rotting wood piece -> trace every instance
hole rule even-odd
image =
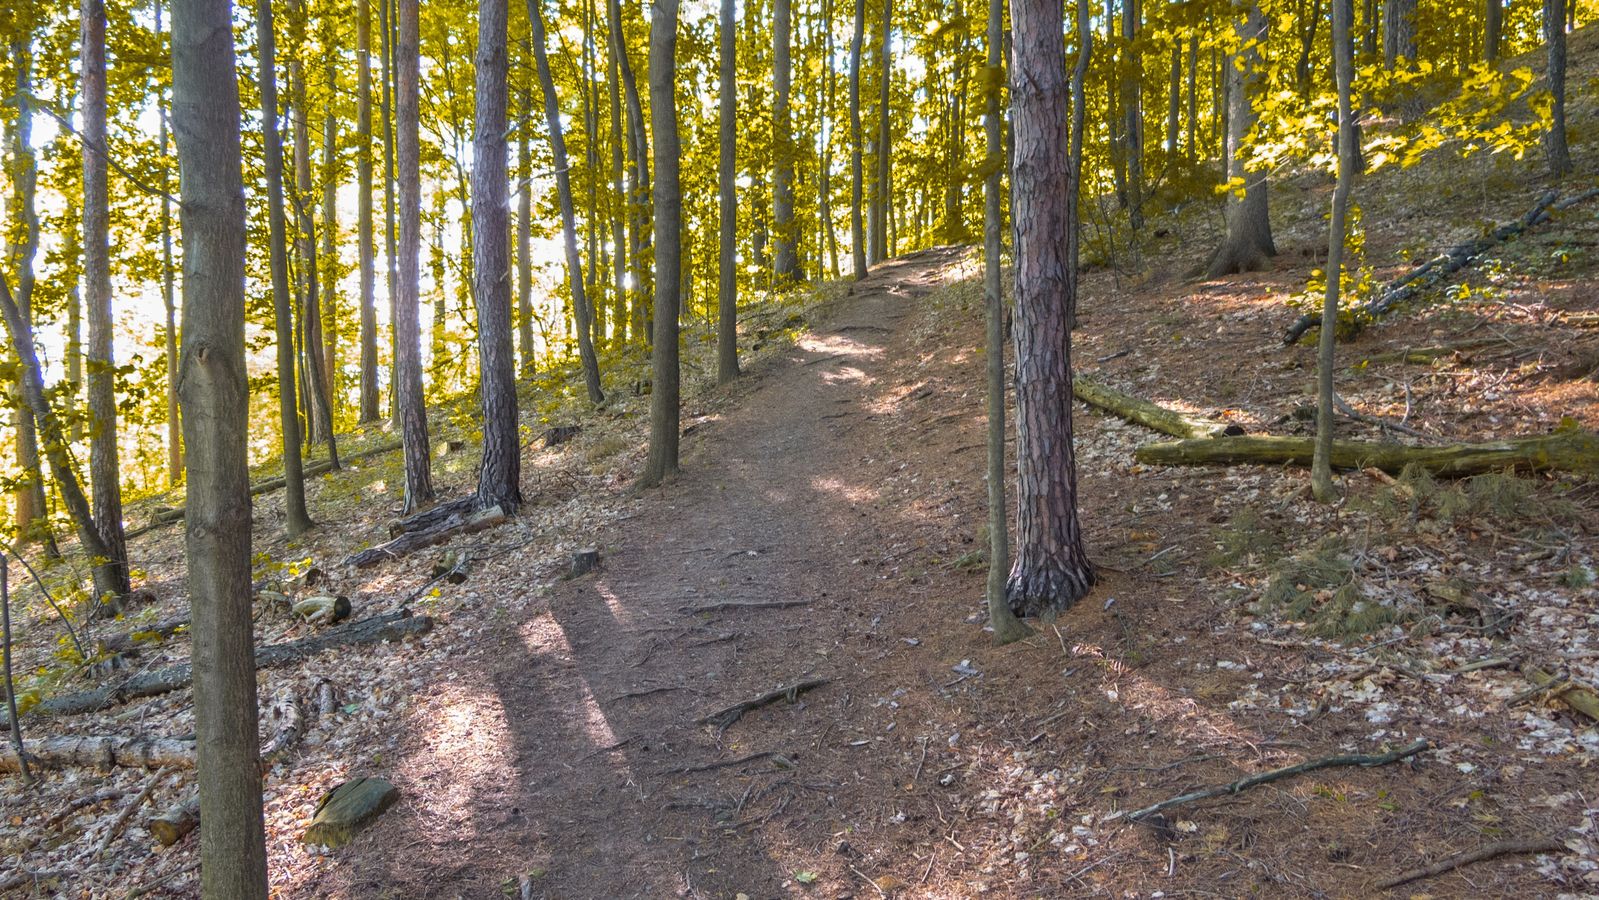
[[[195,745],[194,741],[163,738],[108,736],[74,736],[31,740],[24,744],[29,764],[42,768],[87,767],[103,768],[120,767],[153,767],[192,768],[195,764]],[[13,752],[0,757],[0,772],[19,772],[19,761]]]
[[[160,813],[147,819],[144,824],[146,828],[160,845],[170,847],[199,826],[200,810],[197,790],[191,787],[179,801]]]
[[[317,808],[312,822],[301,836],[302,842],[335,848],[343,846],[398,800],[400,795],[398,789],[386,779],[375,777],[363,777],[343,782],[323,797]]]
[[[361,551],[348,557],[345,562],[360,569],[388,560],[400,558],[418,550],[441,543],[458,535],[469,534],[495,527],[507,521],[507,515],[499,505],[475,511],[475,500],[468,498],[471,502],[461,509],[452,504],[453,511],[425,529],[419,530],[407,529],[386,543]]]
[[[830,679],[806,679],[768,692],[751,699],[737,703],[703,717],[699,720],[700,724],[716,726],[719,731],[724,731],[739,720],[745,713],[782,700],[794,703],[804,693],[829,683]]]
[[[577,425],[568,425],[566,426],[554,426],[545,430],[541,436],[544,448],[550,448],[567,442],[574,438],[582,431],[582,427]]]
[[[1331,463],[1334,468],[1348,470],[1374,468],[1396,475],[1409,465],[1416,465],[1436,476],[1456,477],[1515,469],[1523,471],[1566,471],[1585,474],[1599,473],[1599,436],[1577,428],[1563,428],[1549,435],[1512,438],[1490,442],[1419,447],[1392,443],[1334,441]],[[1310,466],[1313,453],[1313,439],[1277,436],[1244,436],[1154,443],[1136,448],[1135,457],[1140,463],[1164,465],[1222,465],[1247,464]]]
[[[1569,707],[1595,721],[1599,721],[1599,692],[1579,682],[1563,680],[1531,663],[1525,663],[1521,670],[1524,676],[1539,689],[1549,689],[1550,695],[1564,703]]]
[[[1076,374],[1073,379],[1073,393],[1080,401],[1113,413],[1119,417],[1162,433],[1185,439],[1204,439],[1245,434],[1245,428],[1235,423],[1221,422],[1172,410],[1141,398],[1117,391],[1090,377]]]
[[[430,616],[414,616],[407,608],[335,627],[317,635],[294,641],[259,648],[256,653],[256,668],[261,669],[283,666],[340,646],[402,640],[428,633],[433,623]],[[86,713],[139,698],[153,696],[187,687],[192,681],[192,670],[187,662],[159,670],[138,675],[122,682],[91,690],[48,698],[35,706],[33,712],[43,715],[68,715]]]

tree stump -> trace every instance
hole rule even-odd
[[[599,565],[600,555],[597,548],[590,547],[575,551],[572,555],[572,560],[569,578],[575,579],[583,576],[597,569]]]
[[[400,796],[397,788],[385,779],[374,777],[363,777],[342,783],[322,798],[310,825],[302,835],[302,842],[337,848],[349,843],[356,835],[396,802]]]

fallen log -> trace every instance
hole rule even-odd
[[[739,720],[745,713],[785,699],[791,703],[796,702],[800,694],[829,683],[829,679],[806,679],[787,686],[781,687],[748,700],[737,703],[703,717],[699,720],[699,724],[716,725],[719,731],[724,731]]]
[[[432,628],[431,616],[413,616],[408,608],[332,628],[320,634],[294,641],[262,647],[256,651],[256,669],[273,668],[293,663],[335,647],[399,640],[424,634]],[[34,706],[33,712],[43,715],[67,715],[87,713],[142,697],[154,696],[187,687],[192,682],[192,671],[189,663],[182,663],[99,688],[49,698]]]
[[[348,557],[345,562],[358,568],[364,568],[388,560],[401,558],[411,553],[464,534],[469,534],[495,527],[507,521],[507,515],[499,505],[480,510],[470,511],[476,507],[469,503],[466,508],[455,511],[422,530],[407,530],[385,543],[363,550]]]
[[[1496,339],[1479,339],[1446,344],[1405,348],[1405,349],[1353,357],[1350,365],[1357,367],[1365,365],[1390,364],[1429,365],[1439,359],[1490,347],[1501,342]]]
[[[1599,195],[1599,189],[1591,189],[1558,202],[1554,191],[1543,194],[1529,211],[1519,219],[1502,225],[1489,234],[1460,244],[1418,266],[1403,276],[1387,284],[1374,299],[1355,308],[1350,327],[1356,333],[1367,323],[1381,317],[1396,307],[1463,268],[1473,264],[1487,251],[1500,244],[1552,219],[1553,214],[1569,209]],[[1320,327],[1320,313],[1307,313],[1294,322],[1284,334],[1283,345],[1291,345],[1311,329]]]
[[[145,827],[160,845],[170,847],[199,826],[200,810],[197,789],[191,788],[179,801],[159,814],[145,820]]]
[[[114,767],[156,768],[160,767],[191,768],[195,765],[195,745],[193,741],[164,738],[96,736],[92,737],[60,737],[32,740],[25,744],[29,764],[45,768],[88,767],[107,769]],[[0,757],[0,772],[19,772],[19,761],[13,752]]]
[[[1587,474],[1599,473],[1599,436],[1576,428],[1563,428],[1549,435],[1514,438],[1483,443],[1424,446],[1352,441],[1334,441],[1330,465],[1342,470],[1377,469],[1394,475],[1413,464],[1437,476],[1456,477],[1515,469],[1523,471],[1565,471]],[[1250,464],[1310,466],[1313,454],[1313,439],[1277,436],[1246,436],[1153,443],[1136,448],[1135,457],[1140,463],[1164,465],[1221,465]]]
[[[1236,424],[1213,420],[1172,410],[1141,398],[1117,391],[1090,377],[1076,374],[1073,378],[1073,394],[1080,400],[1092,406],[1107,410],[1119,417],[1162,433],[1185,439],[1199,439],[1243,435],[1246,429]]]
[[[135,648],[141,644],[163,640],[189,625],[191,619],[187,614],[164,620],[120,634],[99,639],[100,646],[108,653],[122,653]]]
[[[1522,666],[1522,674],[1540,690],[1548,690],[1552,697],[1561,701],[1574,710],[1595,721],[1599,721],[1599,693],[1581,683],[1568,680],[1562,680],[1531,663]]]
[[[1124,818],[1136,821],[1174,807],[1201,800],[1236,794],[1253,787],[1292,776],[1331,767],[1374,767],[1398,762],[1429,749],[1431,744],[1425,739],[1420,739],[1405,747],[1384,754],[1372,755],[1359,754],[1329,756],[1255,774],[1227,784],[1214,786],[1185,794],[1133,811],[1119,811],[1105,817],[1104,823]]]

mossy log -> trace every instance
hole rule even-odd
[[[1439,359],[1483,349],[1502,342],[1496,339],[1479,339],[1446,344],[1414,347],[1361,356],[1357,354],[1352,355],[1350,365],[1355,366],[1383,364],[1429,365]]]
[[[153,767],[192,768],[195,764],[195,745],[193,741],[164,738],[109,736],[75,736],[29,740],[24,745],[30,766],[46,768],[87,767],[106,769],[114,767]],[[19,770],[19,761],[13,752],[0,757],[0,772],[15,772]]]
[[[1185,439],[1202,439],[1243,435],[1246,431],[1239,425],[1187,414],[1166,408],[1147,400],[1117,391],[1094,379],[1077,374],[1073,379],[1073,394],[1080,400],[1092,406],[1106,410],[1124,419],[1162,433]]]
[[[1396,475],[1407,466],[1416,465],[1436,476],[1457,477],[1514,469],[1524,471],[1565,471],[1587,474],[1599,473],[1599,436],[1577,429],[1563,429],[1549,435],[1516,438],[1480,443],[1418,447],[1392,443],[1334,441],[1331,463],[1334,468],[1349,470],[1373,468]],[[1140,463],[1163,465],[1223,465],[1246,464],[1310,466],[1313,454],[1313,438],[1273,436],[1244,436],[1154,443],[1137,448],[1134,456]]]
[[[349,843],[362,830],[399,799],[399,790],[387,780],[376,777],[363,777],[342,783],[323,797],[316,810],[313,820],[301,837],[302,842],[336,848]]]
[[[317,635],[294,641],[259,648],[256,653],[256,669],[272,668],[290,664],[339,646],[401,640],[427,633],[432,628],[432,618],[425,616],[414,617],[407,608],[397,612],[380,615],[336,627]],[[33,708],[33,712],[42,715],[67,715],[87,713],[143,697],[154,696],[187,687],[192,682],[192,671],[189,663],[182,663],[91,690],[56,696],[42,701]]]
[[[1528,663],[1523,666],[1522,673],[1534,685],[1541,688],[1550,688],[1551,695],[1573,709],[1595,721],[1599,721],[1599,694],[1589,687],[1578,682],[1570,681],[1563,682],[1554,675],[1544,671],[1534,664]]]

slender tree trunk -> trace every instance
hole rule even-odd
[[[987,482],[989,553],[986,593],[990,624],[997,644],[1007,644],[1026,637],[1031,631],[1014,616],[1006,600],[1005,584],[1009,567],[1008,507],[1006,498],[1004,322],[1006,313],[1001,284],[1002,218],[1002,176],[1004,149],[1000,77],[1004,70],[1002,50],[1004,0],[989,0],[986,40],[989,77],[985,84],[986,176],[984,180],[984,274],[987,413]]]
[[[160,220],[162,263],[162,294],[165,317],[164,342],[167,383],[167,439],[168,483],[174,486],[182,481],[183,455],[178,389],[178,329],[172,235],[171,181],[165,161],[169,153],[168,108],[166,89],[162,85],[157,92],[159,152],[163,160],[160,182],[162,192]],[[162,40],[162,1],[153,0],[153,15],[158,39]]]
[[[510,514],[522,501],[520,486],[521,454],[511,315],[507,125],[508,67],[506,40],[508,13],[506,0],[480,0],[476,60],[476,100],[472,194],[474,230],[474,290],[478,314],[483,443],[477,498],[480,508],[499,507]],[[537,48],[542,48],[544,35],[537,0],[528,0]],[[558,158],[557,167],[564,169],[564,159]],[[570,202],[565,209],[570,226]]]
[[[1354,0],[1332,0],[1332,37],[1338,108],[1337,181],[1331,204],[1328,259],[1326,266],[1326,286],[1319,340],[1317,390],[1318,404],[1317,429],[1311,474],[1313,496],[1321,503],[1337,500],[1331,465],[1335,425],[1334,361],[1348,200],[1356,176],[1352,94],[1354,71],[1351,32]]]
[[[1142,59],[1136,43],[1142,26],[1140,0],[1123,0],[1122,12],[1123,26],[1123,44],[1127,51],[1127,59],[1122,82],[1123,93],[1121,106],[1125,121],[1123,126],[1128,174],[1127,178],[1129,222],[1134,232],[1143,228],[1142,208],[1144,183],[1143,154]]]
[[[592,337],[592,311],[585,291],[583,265],[578,246],[575,225],[575,213],[567,155],[557,95],[547,56],[541,0],[528,0],[528,14],[533,27],[532,40],[538,72],[544,95],[544,103],[556,175],[568,277],[576,321],[580,358],[588,397],[591,403],[600,404],[604,399]]]
[[[276,78],[277,65],[272,9],[269,0],[257,0],[258,83],[261,98],[266,190],[268,205],[270,266],[277,347],[279,398],[285,490],[286,533],[292,538],[314,526],[307,512],[304,488],[301,439],[296,394],[296,363],[292,299],[288,273],[287,232],[282,169],[283,153],[278,121],[279,114]]]
[[[394,319],[395,347],[395,371],[405,470],[405,512],[412,512],[432,501],[434,494],[430,469],[430,449],[420,359],[419,308],[419,259],[421,240],[419,140],[419,0],[397,0],[398,13],[396,117],[397,175],[400,212]]]
[[[380,416],[375,288],[375,251],[373,229],[372,141],[370,32],[371,28],[371,0],[357,0],[356,22],[357,60],[357,170],[358,190],[357,213],[359,287],[360,295],[360,368],[359,423],[365,424],[377,421]]]
[[[1200,127],[1198,121],[1198,86],[1197,75],[1199,48],[1199,39],[1197,31],[1189,37],[1187,64],[1187,94],[1188,98],[1187,113],[1188,140],[1186,150],[1187,159],[1191,162],[1198,160],[1200,141]]]
[[[891,97],[892,75],[891,45],[893,0],[883,0],[883,10],[881,22],[881,41],[878,54],[879,90],[879,120],[877,124],[874,190],[874,219],[869,257],[875,262],[887,258],[891,253],[888,232],[889,217],[892,144],[893,138],[891,126],[892,116]]]
[[[1267,172],[1247,169],[1242,151],[1243,142],[1253,129],[1255,120],[1251,94],[1260,77],[1260,56],[1258,44],[1266,39],[1267,22],[1257,3],[1252,3],[1236,26],[1239,39],[1246,43],[1239,61],[1229,61],[1227,68],[1229,114],[1227,123],[1226,172],[1230,181],[1245,183],[1241,198],[1236,190],[1229,190],[1226,197],[1226,236],[1208,264],[1207,275],[1213,278],[1264,267],[1268,258],[1276,254],[1270,226]]]
[[[794,159],[790,105],[791,81],[790,43],[792,16],[790,0],[773,0],[773,156],[774,279],[779,286],[799,279],[796,229],[794,219]]]
[[[735,0],[722,0],[720,25],[719,90],[720,111],[719,206],[720,230],[719,243],[718,326],[718,383],[725,384],[738,377],[737,328],[736,240],[737,236],[736,161],[737,130],[736,113],[736,43]]]
[[[838,243],[832,209],[832,151],[836,132],[835,103],[836,74],[834,69],[833,18],[833,0],[822,0],[821,27],[823,34],[825,65],[823,69],[824,91],[821,131],[821,156],[818,217],[823,239],[828,253],[828,276],[835,281],[841,277]]]
[[[861,79],[862,47],[864,35],[864,0],[855,0],[849,76],[849,108],[851,135],[851,237],[853,264],[853,276],[857,281],[866,278],[868,270],[866,240],[863,219],[863,133],[861,109]]]
[[[633,304],[630,330],[635,334],[643,335],[646,341],[653,341],[653,335],[648,327],[652,288],[650,267],[645,263],[651,241],[650,180],[649,160],[650,143],[634,71],[626,48],[620,0],[608,0],[608,14],[610,49],[617,61],[621,78],[629,131],[629,174],[632,187],[630,203],[632,244],[629,249],[629,257],[633,264]]]
[[[651,424],[648,456],[641,484],[648,488],[676,475],[679,467],[679,292],[681,277],[681,197],[679,180],[680,146],[675,92],[678,0],[654,0],[651,6],[649,73],[654,160],[656,166],[654,187],[655,287],[654,338],[652,359]]]
[[[1077,0],[1077,30],[1079,45],[1071,77],[1071,117],[1068,158],[1069,167],[1068,208],[1070,227],[1066,229],[1068,298],[1071,307],[1067,310],[1068,330],[1077,326],[1077,289],[1080,266],[1080,213],[1081,195],[1080,184],[1086,116],[1086,79],[1092,57],[1093,39],[1091,0]]]
[[[186,540],[192,620],[195,722],[201,819],[202,896],[250,900],[268,896],[251,611],[251,509],[246,452],[248,445],[248,392],[245,362],[244,270],[247,247],[240,145],[240,113],[229,0],[173,0],[173,118],[182,175],[184,288],[181,392],[188,461]]]
[[[610,116],[610,148],[612,172],[611,222],[613,251],[612,321],[614,343],[621,346],[627,342],[629,324],[626,305],[627,291],[627,274],[629,270],[627,224],[627,192],[623,146],[626,134],[622,121],[619,68],[616,54],[608,42],[607,51],[607,88]]]
[[[520,185],[518,191],[517,263],[518,267],[518,328],[523,378],[531,378],[536,372],[536,350],[533,326],[532,293],[532,262],[531,257],[533,220],[531,203],[532,179],[531,128],[524,124],[518,147]],[[522,90],[520,97],[524,118],[529,119],[532,114],[532,95],[530,90]]]
[[[1546,156],[1551,174],[1558,179],[1571,172],[1572,166],[1567,140],[1565,100],[1566,96],[1566,80],[1567,44],[1564,0],[1544,0],[1544,29],[1547,46],[1549,86],[1552,98],[1550,127],[1545,137]]]
[[[1176,157],[1179,143],[1180,123],[1180,111],[1182,92],[1181,72],[1182,68],[1182,50],[1180,42],[1174,42],[1171,53],[1170,77],[1169,82],[1167,125],[1165,138],[1168,161]]]
[[[105,30],[106,14],[103,0],[82,0],[80,59],[82,110],[84,211],[84,264],[89,318],[88,385],[90,431],[90,465],[95,522],[111,563],[96,568],[96,592],[121,596],[130,591],[121,501],[109,245],[109,200],[107,179]]]
[[[394,126],[395,73],[394,54],[396,16],[392,14],[392,0],[380,0],[380,56],[382,84],[380,95],[380,125],[383,130],[385,218],[385,265],[387,280],[391,343],[390,376],[390,414],[395,429],[403,429],[403,420],[400,412],[398,371],[399,367],[398,302],[399,281],[397,247],[397,185],[396,134]]]
[[[1484,58],[1490,65],[1498,62],[1500,55],[1500,49],[1503,26],[1503,0],[1486,0],[1484,48]]]
[[[1059,150],[1069,143],[1062,9],[1058,0],[1013,0],[1013,67],[1010,79],[1014,128],[1013,209],[1016,320],[1015,325],[1018,473],[1017,554],[1006,585],[1007,604],[1018,615],[1052,614],[1069,607],[1087,594],[1095,579],[1083,546],[1076,510],[1076,477],[1071,414],[1072,394],[1068,311],[1073,307],[1064,236],[1074,226],[1067,198],[1072,179],[1070,160]]]
[[[319,256],[322,300],[321,335],[323,345],[321,359],[331,434],[336,427],[341,390],[338,361],[339,329],[340,314],[337,288],[338,270],[337,245],[338,228],[337,215],[337,192],[338,188],[337,153],[338,126],[330,98],[323,120],[322,203],[321,247]],[[325,73],[329,85],[336,84],[336,73],[330,64]],[[324,48],[331,48],[333,41],[330,36],[324,43]]]

